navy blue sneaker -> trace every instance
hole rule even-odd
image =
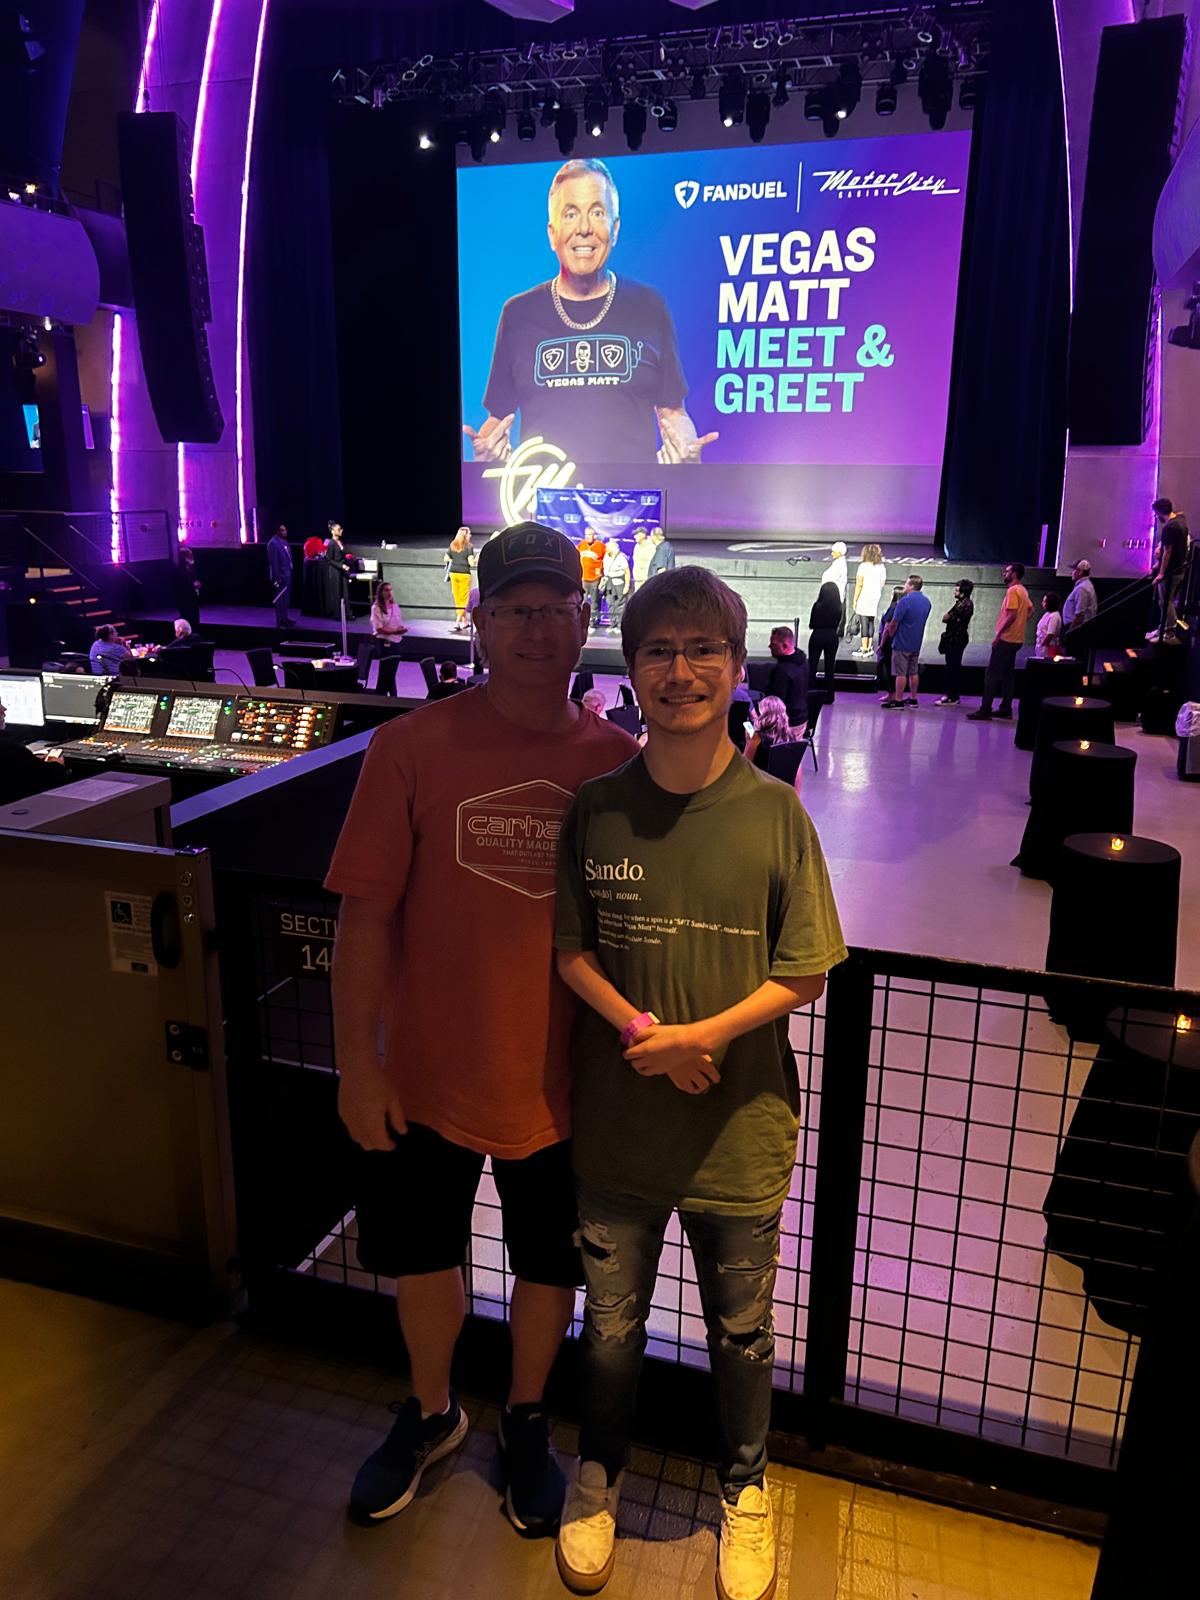
[[[506,1481],[505,1508],[510,1521],[520,1534],[530,1538],[554,1535],[557,1531],[566,1490],[565,1478],[550,1448],[548,1418],[541,1404],[525,1404],[503,1411],[498,1424],[497,1434]]]
[[[468,1421],[452,1392],[448,1411],[422,1421],[419,1401],[414,1397],[390,1405],[397,1418],[385,1442],[364,1462],[355,1479],[347,1511],[351,1520],[367,1526],[389,1519],[407,1507],[417,1493],[424,1470],[459,1447],[467,1435]]]

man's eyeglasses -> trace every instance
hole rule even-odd
[[[549,626],[567,626],[578,622],[581,614],[580,602],[564,601],[533,607],[517,604],[489,604],[488,609],[489,614],[500,628],[520,629],[527,627],[537,619]]]
[[[703,639],[691,641],[683,647],[675,647],[662,642],[639,646],[635,651],[634,660],[635,667],[643,671],[662,672],[669,670],[677,656],[682,655],[690,666],[699,671],[719,671],[730,659],[733,646],[726,640]]]

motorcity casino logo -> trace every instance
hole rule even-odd
[[[951,196],[962,192],[944,178],[911,170],[905,173],[876,170],[859,173],[850,168],[812,170],[811,177],[820,181],[819,193],[834,193],[839,199],[860,196],[875,198],[896,198],[908,195]],[[686,211],[699,201],[703,204],[753,200],[786,199],[790,196],[783,180],[772,180],[703,185],[696,180],[682,179],[674,184],[674,196],[680,207]],[[802,164],[797,170],[797,195],[803,187],[804,169]]]

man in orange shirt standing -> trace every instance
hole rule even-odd
[[[594,530],[588,530],[577,546],[581,563],[584,596],[590,611],[592,628],[600,628],[599,606],[599,593],[606,547],[605,543]]]
[[[587,633],[580,560],[569,539],[527,522],[507,530],[480,550],[475,623],[491,670],[486,684],[386,723],[373,736],[325,885],[342,896],[334,958],[333,997],[340,1116],[363,1153],[356,1202],[360,1266],[392,1279],[414,1387],[389,1435],[357,1473],[348,1510],[353,1519],[371,1525],[396,1515],[414,1499],[424,1468],[461,1445],[468,1424],[450,1387],[451,1358],[466,1313],[463,1276],[476,1191],[486,1155],[491,1158],[514,1285],[511,1309],[512,1379],[499,1430],[509,1518],[522,1534],[554,1533],[565,1485],[550,1450],[542,1390],[572,1315],[575,1286],[582,1281],[570,1149],[569,1039],[575,1001],[554,971],[555,870],[560,826],[578,786],[637,753],[629,736],[567,700],[568,684]]]
[[[1004,571],[1006,589],[998,617],[988,665],[980,708],[969,715],[967,720],[986,721],[995,717],[1011,720],[1013,715],[1012,705],[1015,683],[1015,666],[1018,653],[1025,640],[1026,627],[1033,610],[1032,603],[1023,583],[1025,569],[1023,563],[1015,562],[1007,565]],[[1001,702],[993,713],[992,703],[997,694]]]

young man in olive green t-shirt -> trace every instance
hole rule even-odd
[[[775,1546],[765,1474],[773,1353],[772,1304],[782,1205],[789,1191],[799,1128],[799,1088],[787,1034],[789,1012],[820,997],[827,970],[846,954],[819,842],[795,791],[744,762],[727,736],[728,708],[745,659],[746,611],[737,595],[703,568],[687,567],[653,577],[631,597],[623,619],[622,647],[647,725],[646,748],[625,766],[582,787],[564,825],[559,867],[556,942],[560,974],[583,1000],[574,1049],[574,1151],[587,1296],[579,1468],[568,1493],[556,1552],[567,1586],[589,1594],[605,1584],[614,1563],[616,1510],[646,1335],[645,1326],[666,1227],[676,1208],[692,1248],[704,1309],[723,1448],[717,1591],[726,1600],[758,1600],[775,1587]]]

